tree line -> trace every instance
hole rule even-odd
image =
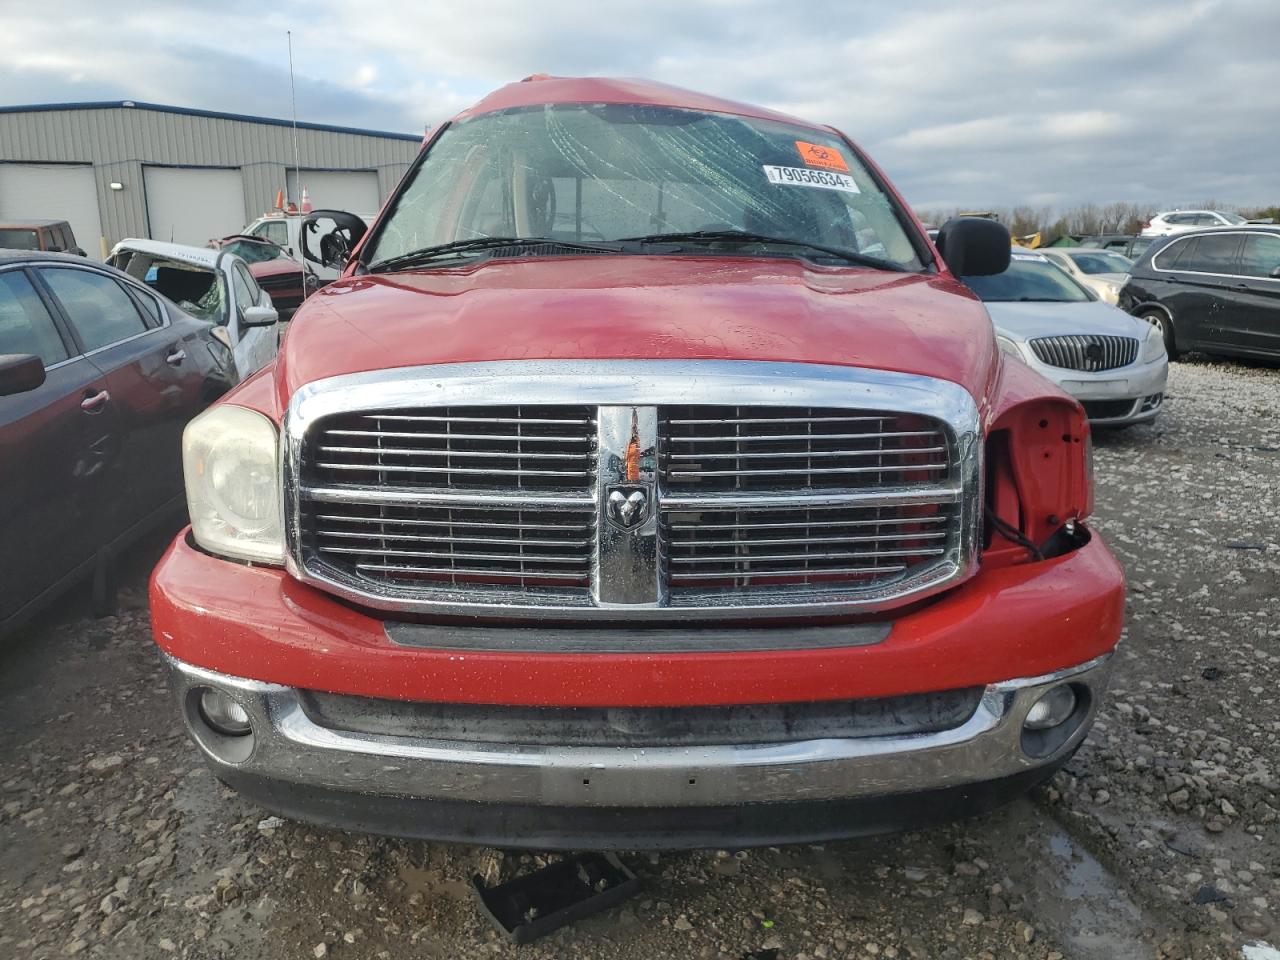
[[[991,210],[1000,222],[1007,226],[1013,236],[1020,237],[1039,233],[1046,239],[1062,235],[1137,234],[1156,213],[1177,208],[1166,205],[1115,202],[1106,204],[1083,204],[1059,212],[1053,208],[1022,205]],[[1280,206],[1245,208],[1211,201],[1193,205],[1183,205],[1180,209],[1201,209],[1231,211],[1250,219],[1272,218],[1280,224]],[[962,211],[956,210],[922,210],[917,212],[923,221],[938,226]]]

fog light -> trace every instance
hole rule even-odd
[[[1051,689],[1038,699],[1029,710],[1024,722],[1024,727],[1028,730],[1044,730],[1056,727],[1068,719],[1076,709],[1077,697],[1071,686],[1064,684]]]
[[[206,687],[201,692],[199,702],[201,718],[212,728],[223,735],[237,737],[251,733],[250,717],[243,707],[226,694],[214,688]]]

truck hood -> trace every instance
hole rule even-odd
[[[1020,340],[1049,336],[1091,334],[1145,338],[1148,326],[1145,321],[1138,320],[1117,307],[1100,301],[1081,302],[990,302],[986,305],[998,333]]]
[[[305,302],[285,337],[277,370],[277,400],[282,410],[301,385],[332,376],[377,369],[470,361],[545,359],[723,359],[804,362],[858,366],[925,375],[957,382],[983,404],[998,364],[991,324],[983,306],[964,286],[945,276],[816,266],[789,259],[630,255],[484,261],[464,267],[351,277],[327,286]]]

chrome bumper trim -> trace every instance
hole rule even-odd
[[[189,730],[213,767],[270,780],[348,791],[354,794],[566,807],[693,807],[882,796],[992,780],[1060,762],[1083,739],[1096,713],[1111,670],[1110,654],[1052,674],[989,684],[975,713],[960,726],[936,733],[903,736],[813,740],[780,744],[655,748],[629,748],[500,746],[352,733],[320,727],[307,717],[293,688],[223,675],[166,657]],[[1022,750],[1022,721],[1043,689],[1068,679],[1090,689],[1086,714],[1071,735],[1048,756],[1030,757]],[[235,698],[250,714],[256,735],[252,753],[236,764],[219,758],[203,740],[189,691],[202,684],[217,687]]]

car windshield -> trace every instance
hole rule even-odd
[[[286,257],[284,249],[276,244],[268,241],[245,239],[233,239],[222,244],[221,249],[239,257],[247,263],[257,263]]]
[[[38,250],[37,234],[34,230],[24,229],[0,228],[0,248],[24,250]]]
[[[582,245],[696,232],[737,232],[826,247],[882,261],[896,269],[919,270],[923,265],[895,206],[844,140],[814,128],[716,113],[621,104],[549,105],[484,114],[446,128],[414,173],[362,259],[373,266],[426,248],[487,238],[543,238]],[[751,253],[821,257],[821,252],[758,245]],[[711,239],[694,238],[678,252],[703,252]],[[628,253],[673,252],[641,244],[624,247]],[[732,253],[744,253],[744,244],[731,242]]]
[[[985,302],[1013,302],[1024,301],[1047,302],[1083,302],[1091,299],[1087,292],[1067,274],[1040,255],[1013,253],[1009,267],[1002,273],[990,276],[965,276],[963,281]]]
[[[1120,254],[1112,252],[1092,252],[1084,253],[1067,254],[1084,274],[1127,273],[1132,266],[1132,260]]]
[[[1246,218],[1237,214],[1229,212],[1223,212],[1219,211],[1218,215],[1227,221],[1230,225],[1239,225],[1247,222]]]

